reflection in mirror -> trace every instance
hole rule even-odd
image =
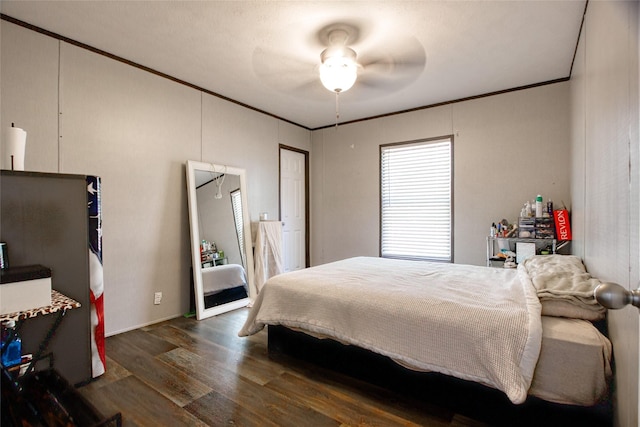
[[[187,161],[187,178],[194,290],[195,297],[196,315],[199,320],[247,305],[254,298],[253,285],[253,261],[250,237],[250,227],[246,199],[245,169],[191,161]]]

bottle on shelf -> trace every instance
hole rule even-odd
[[[535,203],[535,216],[538,218],[543,216],[543,209],[542,205],[543,203],[543,199],[541,195],[537,195]]]
[[[2,324],[2,350],[0,358],[3,366],[8,367],[22,363],[21,362],[22,354],[21,339],[15,331],[15,321],[9,320]]]

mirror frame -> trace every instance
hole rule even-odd
[[[254,271],[252,236],[248,209],[246,183],[246,173],[245,169],[235,167],[188,160],[186,169],[191,245],[191,253],[196,311],[196,318],[200,320],[236,309],[245,307],[255,300]],[[200,256],[200,230],[196,192],[195,170],[211,172],[218,172],[224,170],[228,175],[239,175],[242,205],[243,223],[245,239],[246,266],[244,266],[248,284],[249,292],[248,297],[209,308],[205,308],[204,301],[201,260]]]

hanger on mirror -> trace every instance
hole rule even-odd
[[[221,173],[217,176],[211,175],[215,177],[213,177],[214,182],[216,186],[216,192],[214,196],[215,199],[221,199],[222,197],[222,186],[224,182],[226,175],[227,171],[227,167],[225,164],[223,167],[225,171]],[[215,168],[215,164],[211,164],[211,167],[214,175],[218,173]]]

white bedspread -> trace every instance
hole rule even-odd
[[[268,324],[278,324],[323,335],[377,352],[415,369],[433,371],[481,383],[504,391],[513,403],[522,403],[526,398],[540,350],[542,330],[540,316],[541,307],[530,279],[523,269],[513,270],[463,265],[358,257],[280,275],[270,279],[258,296],[239,335],[246,336],[258,332]]]
[[[247,288],[247,282],[244,268],[238,264],[226,264],[213,267],[203,268],[202,273],[203,291],[204,295],[209,295],[228,289],[240,286]]]

